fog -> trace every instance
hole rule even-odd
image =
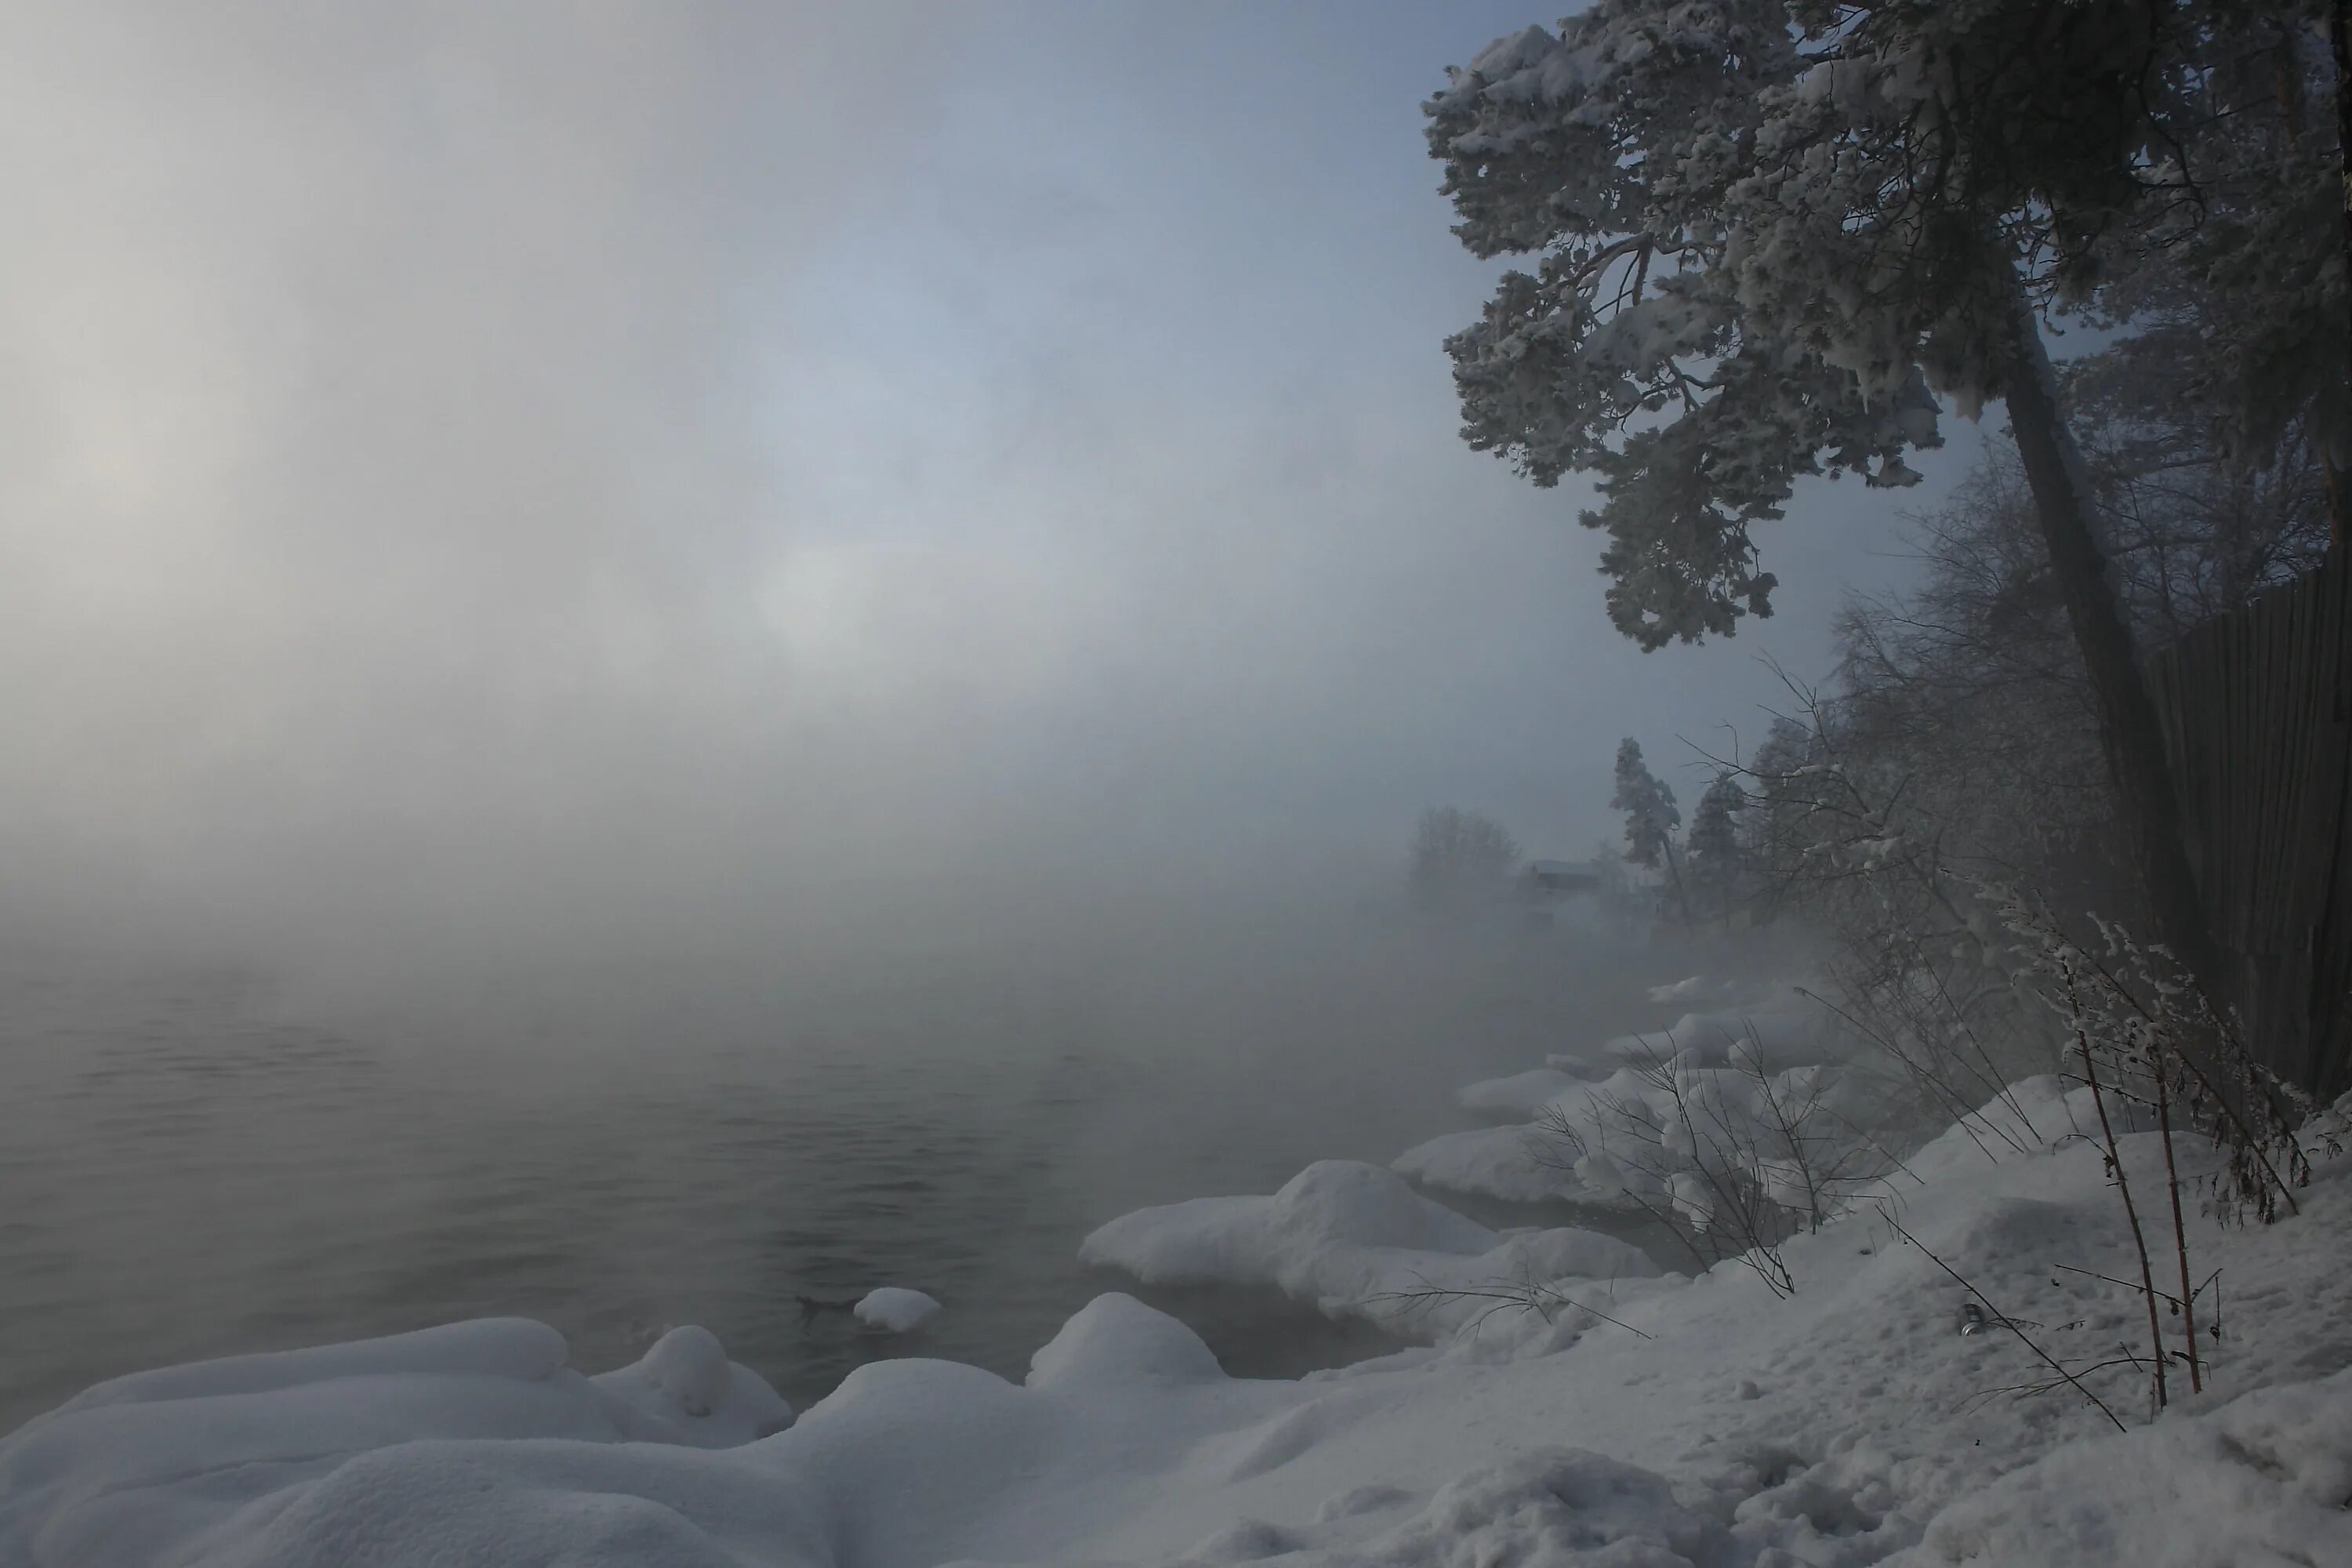
[[[1905,570],[1881,498],[1820,486],[1765,543],[1781,612],[1735,643],[1643,656],[1608,628],[1577,487],[1544,493],[1462,447],[1441,337],[1473,317],[1491,274],[1458,249],[1421,141],[1420,97],[1525,8],[415,5],[392,7],[35,5],[0,63],[0,174],[15,221],[0,279],[0,750],[7,781],[0,853],[12,941],[163,948],[394,983],[429,964],[592,966],[617,954],[714,963],[1027,949],[1201,928],[1214,910],[1360,912],[1391,894],[1414,813],[1441,800],[1493,811],[1537,854],[1581,855],[1615,829],[1605,807],[1615,737],[1638,732],[1664,765],[1733,739],[1778,688],[1757,655],[1821,676],[1837,595]]]

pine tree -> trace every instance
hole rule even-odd
[[[1536,27],[1492,44],[1428,101],[1429,142],[1462,221],[1454,232],[1477,255],[1538,254],[1535,272],[1507,272],[1478,322],[1448,340],[1470,446],[1506,456],[1538,485],[1591,471],[1602,502],[1582,521],[1609,533],[1602,561],[1612,619],[1644,647],[1732,633],[1742,616],[1769,614],[1771,588],[1749,531],[1778,516],[1800,477],[1852,474],[1876,488],[1916,482],[1905,454],[1938,444],[1938,395],[1972,416],[1989,401],[2004,401],[2066,618],[2089,677],[2115,798],[2158,934],[2199,968],[2209,950],[2158,727],[2106,564],[2038,322],[2044,309],[2085,307],[2131,268],[2161,266],[2159,240],[2197,191],[2179,153],[2196,127],[2195,78],[2214,8],[2125,0],[1601,0],[1549,33]],[[2236,5],[2232,13],[2293,13],[2295,5]]]
[[[1681,816],[1672,789],[1649,772],[1637,740],[1628,737],[1622,740],[1615,761],[1615,788],[1610,805],[1626,814],[1624,858],[1631,864],[1653,870],[1664,865],[1673,881],[1686,927],[1693,923],[1692,910],[1675,849],[1674,831],[1681,826]]]
[[[1710,783],[1695,807],[1687,839],[1687,855],[1692,882],[1728,928],[1744,884],[1744,861],[1738,820],[1748,801],[1735,773],[1725,769]]]

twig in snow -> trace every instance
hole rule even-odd
[[[1897,1236],[1914,1247],[1977,1300],[1999,1324],[2007,1328],[2063,1382],[2074,1388],[2121,1432],[2128,1429],[2100,1397],[2000,1310],[1983,1293],[1889,1215],[1885,1221]]]

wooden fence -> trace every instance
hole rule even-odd
[[[2352,565],[2338,549],[2321,569],[2196,629],[2148,661],[2147,671],[2179,791],[2190,857],[2226,968],[2221,982],[2247,1024],[2253,1048],[2272,1069],[2328,1099],[2352,1086]]]

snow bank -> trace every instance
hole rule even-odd
[[[1147,1283],[1267,1286],[1330,1313],[1444,1330],[1465,1318],[1476,1303],[1423,1301],[1409,1313],[1396,1298],[1417,1292],[1476,1290],[1502,1284],[1653,1277],[1660,1270],[1639,1248],[1612,1237],[1571,1227],[1501,1235],[1426,1198],[1390,1170],[1360,1162],[1327,1161],[1310,1166],[1272,1196],[1201,1199],[1130,1213],[1095,1230],[1080,1247],[1081,1261],[1119,1268]]]
[[[1684,1057],[1664,1069],[1622,1068],[1601,1079],[1581,1081],[1540,1105],[1529,1123],[1441,1134],[1398,1155],[1391,1169],[1427,1186],[1518,1202],[1567,1201],[1621,1207],[1669,1195],[1676,1171],[1739,1162],[1767,1182],[1779,1178],[1790,1207],[1806,1206],[1802,1166],[1849,1185],[1861,1164],[1844,1156],[1883,1118],[1892,1085],[1884,1079],[1835,1065],[1805,1065],[1769,1071],[1737,1047],[1733,1066],[1703,1067]]]
[[[1775,1202],[1811,1214],[1823,1197],[1848,1196],[1863,1163],[1848,1156],[1881,1130],[1901,1090],[1894,1076],[1856,1058],[1855,1047],[1822,1006],[1782,986],[1752,1007],[1685,1015],[1664,1031],[1614,1037],[1582,1054],[1554,1055],[1547,1068],[1470,1084],[1458,1096],[1465,1109],[1523,1119],[1519,1124],[1444,1133],[1403,1152],[1391,1168],[1424,1186],[1521,1203],[1573,1202],[1603,1206],[1676,1208],[1696,1224],[1712,1205],[1699,1201],[1702,1167],[1742,1165],[1741,1176],[1772,1191]]]
[[[922,1291],[896,1287],[881,1287],[871,1291],[857,1302],[852,1311],[857,1322],[873,1331],[895,1334],[909,1332],[923,1326],[940,1311],[940,1303]]]
[[[1184,1554],[1203,1563],[1253,1561],[1296,1552],[1298,1563],[1382,1568],[1527,1563],[1604,1568],[1696,1568],[1733,1562],[1733,1541],[1725,1529],[1679,1502],[1664,1477],[1591,1451],[1550,1448],[1450,1481],[1413,1517],[1365,1541],[1350,1542],[1350,1512],[1344,1508],[1312,1526],[1286,1528],[1250,1519],[1225,1527]]]

